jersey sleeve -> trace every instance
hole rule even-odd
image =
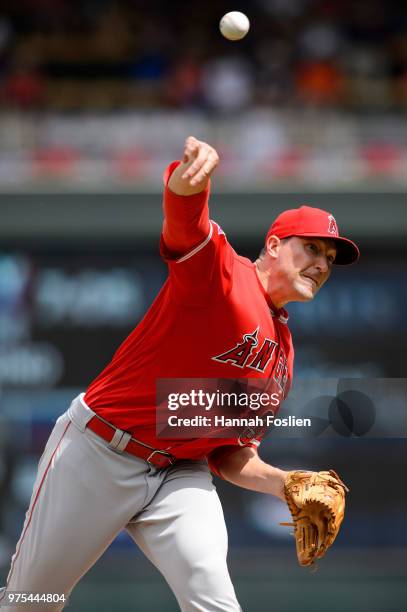
[[[233,265],[235,254],[220,226],[215,222],[210,220],[208,205],[210,186],[203,192],[190,196],[181,196],[173,193],[168,187],[168,180],[179,162],[174,162],[167,169],[164,175],[164,221],[160,244],[160,254],[168,266],[171,285],[175,300],[192,305],[201,306],[211,300],[226,294],[231,290]]]
[[[208,202],[210,190],[210,180],[204,191],[188,196],[179,195],[171,191],[168,186],[169,179],[174,171],[179,165],[181,161],[175,161],[167,167],[163,178],[164,182],[163,211],[164,215],[162,237],[162,250],[171,258],[179,258],[191,251],[205,240],[210,230]]]

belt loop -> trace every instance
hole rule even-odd
[[[131,438],[130,434],[116,427],[114,434],[112,438],[108,444],[109,447],[118,452],[123,452]]]
[[[69,408],[67,412],[70,419],[79,430],[83,433],[85,430],[88,422],[95,416],[95,412],[88,407],[84,400],[85,393],[82,393],[73,399]]]
[[[127,432],[123,432],[122,438],[121,439],[115,450],[119,452],[123,452],[127,446],[127,445],[131,438],[131,434]]]
[[[116,450],[121,440],[124,433],[123,431],[119,429],[115,429],[114,434],[112,438],[108,444],[109,447],[115,450]]]

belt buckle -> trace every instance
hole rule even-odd
[[[174,459],[173,456],[166,452],[161,450],[156,449],[147,457],[146,461],[150,464],[155,466],[156,467],[161,467],[156,465],[150,460],[156,454],[158,454],[162,456],[167,458],[171,467],[174,463]]]

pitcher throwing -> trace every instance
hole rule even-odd
[[[182,161],[173,162],[164,174],[164,219],[160,251],[170,270],[166,282],[146,315],[116,352],[111,362],[58,419],[41,457],[30,503],[0,604],[12,612],[43,609],[37,602],[8,606],[7,593],[60,594],[61,600],[44,603],[43,610],[60,610],[76,583],[89,570],[123,528],[164,576],[184,612],[235,612],[240,610],[226,565],[227,536],[221,504],[212,481],[211,472],[236,485],[287,500],[296,528],[297,549],[301,564],[311,564],[332,543],[343,517],[344,486],[334,472],[289,473],[263,462],[256,451],[262,437],[238,436],[227,438],[161,439],[156,436],[155,387],[158,378],[242,379],[246,378],[270,381],[284,399],[292,381],[293,349],[285,305],[291,301],[311,301],[329,278],[334,264],[345,265],[358,260],[359,252],[354,242],[339,236],[336,220],[329,212],[306,206],[283,212],[270,226],[260,256],[254,263],[234,252],[220,226],[208,218],[209,180],[219,161],[218,153],[209,145],[190,136],[185,143]],[[301,487],[310,492],[307,479],[312,478],[312,497],[303,495]]]

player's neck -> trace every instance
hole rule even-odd
[[[284,307],[288,300],[284,300],[283,288],[276,278],[275,279],[270,267],[266,265],[263,260],[259,258],[254,263],[256,272],[261,284],[268,295],[276,309]]]

